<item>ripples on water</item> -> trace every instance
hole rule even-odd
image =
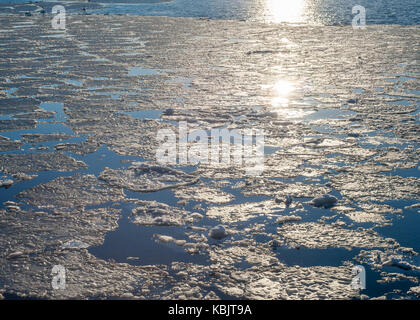
[[[353,18],[352,9],[355,5],[361,5],[365,7],[367,24],[394,24],[407,25],[420,24],[420,4],[418,0],[375,0],[278,0],[175,0],[171,1],[159,0],[90,0],[89,5],[84,1],[82,5],[87,7],[89,13],[123,14],[182,17],[207,17],[213,19],[237,19],[250,21],[271,22],[286,22],[331,25],[351,24]],[[0,3],[24,3],[30,1],[24,0],[0,0]],[[81,7],[74,7],[74,2],[68,11],[81,12]],[[100,7],[90,7],[93,3],[100,4]]]

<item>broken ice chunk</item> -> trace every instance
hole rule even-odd
[[[228,236],[228,234],[226,230],[222,225],[219,225],[215,227],[211,229],[210,228],[209,235],[210,237],[217,240],[220,240]]]
[[[1,187],[5,188],[9,188],[14,182],[13,180],[9,179],[5,180],[0,180],[0,189]]]
[[[166,204],[154,201],[142,201],[140,200],[135,202],[138,207],[134,208],[131,213],[132,217],[132,222],[139,225],[179,226],[184,225],[184,219],[183,219],[186,214],[186,212],[175,207],[172,207]]]
[[[89,247],[89,245],[81,241],[77,240],[71,240],[62,245],[62,249],[84,249]]]
[[[418,269],[417,267],[410,264],[409,262],[402,260],[398,257],[391,257],[391,258],[383,263],[384,266],[392,266],[397,267],[401,269],[406,270]]]
[[[176,239],[170,236],[158,234],[154,234],[153,237],[154,238],[163,243],[167,244],[176,240]]]
[[[283,216],[279,217],[276,221],[277,224],[282,224],[287,222],[291,222],[300,221],[303,219],[299,216],[292,215],[290,216]]]
[[[17,251],[10,253],[7,257],[7,259],[13,259],[18,258],[24,255],[25,254],[21,251]]]
[[[319,207],[330,208],[336,204],[338,200],[337,198],[331,195],[330,195],[327,194],[320,197],[315,198],[309,203],[312,205],[316,207]]]

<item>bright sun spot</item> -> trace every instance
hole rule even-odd
[[[306,0],[266,0],[265,7],[266,5],[266,13],[268,17],[269,22],[279,23],[280,22],[289,22],[293,23],[298,22],[302,22],[303,18],[303,14]]]
[[[273,93],[278,96],[281,97],[285,98],[286,97],[295,89],[291,82],[286,81],[282,80],[277,82],[276,82],[273,87],[274,91]]]
[[[297,82],[293,82],[285,80],[279,80],[273,84],[264,86],[262,87],[269,90],[269,94],[271,106],[271,111],[275,112],[279,118],[291,119],[300,118],[306,115],[309,112],[295,106],[290,106],[290,99],[293,95],[296,90],[298,90],[299,85]]]
[[[285,80],[280,80],[271,85],[265,85],[261,86],[269,91],[267,93],[270,98],[273,107],[284,106],[288,104],[289,100],[289,95],[296,89],[293,83]]]

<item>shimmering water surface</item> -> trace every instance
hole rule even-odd
[[[355,5],[360,5],[366,8],[366,23],[371,24],[390,24],[411,25],[420,23],[420,6],[417,0],[295,0],[291,1],[287,0],[184,0],[163,1],[154,0],[93,0],[86,2],[50,1],[50,5],[41,2],[31,3],[30,6],[22,7],[21,11],[28,10],[37,5],[51,9],[51,3],[58,4],[65,4],[68,11],[75,13],[87,13],[123,14],[180,17],[207,17],[213,19],[237,19],[241,20],[280,23],[279,22],[320,24],[325,25],[333,25],[350,24],[355,14],[351,11]],[[30,2],[25,0],[0,0],[0,4],[22,4]],[[1,7],[0,12],[10,10],[7,6],[2,11]],[[88,9],[83,12],[83,8]]]

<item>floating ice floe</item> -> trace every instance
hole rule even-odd
[[[420,286],[415,286],[417,287],[411,287],[408,292],[408,294],[413,294],[417,296],[418,297],[420,297]]]
[[[136,260],[140,260],[140,258],[139,257],[135,257],[129,256],[125,259],[129,261]]]
[[[331,188],[327,187],[326,185],[302,183],[303,182],[290,183],[288,184],[277,180],[271,179],[255,179],[249,180],[244,184],[237,187],[241,187],[242,193],[247,196],[252,196],[263,195],[272,197],[274,193],[278,199],[286,198],[289,196],[293,198],[311,198],[315,197],[320,194],[326,194],[331,192]]]
[[[63,249],[84,249],[89,247],[89,245],[81,241],[77,240],[72,240],[65,243],[60,247]]]
[[[135,119],[128,115],[119,115],[115,114],[111,117],[90,119],[87,121],[83,119],[72,120],[67,123],[76,134],[89,132],[95,135],[90,137],[86,140],[89,144],[96,145],[106,144],[112,150],[121,155],[141,156],[146,159],[155,159],[156,155],[156,151],[160,142],[157,137],[159,129],[168,128],[175,129],[174,125],[165,123],[154,119]],[[90,112],[84,109],[83,113]],[[173,145],[176,151],[176,144]]]
[[[281,224],[288,222],[293,222],[300,221],[303,219],[299,216],[292,215],[290,216],[282,216],[278,218],[277,217],[276,223]]]
[[[184,200],[191,201],[202,201],[210,203],[224,204],[229,202],[233,200],[234,196],[219,189],[213,187],[209,187],[205,185],[193,185],[195,186],[190,186],[178,188],[174,191],[175,196]]]
[[[21,211],[21,208],[19,206],[15,205],[8,205],[6,206],[5,206],[8,211],[13,211],[17,212]]]
[[[171,236],[164,235],[160,234],[153,234],[153,238],[162,243],[167,244],[173,242],[175,245],[183,247],[189,247],[197,245],[193,243],[187,243],[187,241],[183,239],[177,239]]]
[[[412,200],[418,198],[418,190],[420,190],[420,179],[416,177],[403,177],[395,175],[389,175],[373,173],[369,170],[359,172],[351,172],[347,170],[331,177],[331,181],[334,188],[339,190],[342,196],[352,200],[363,201],[373,201],[378,202],[391,201],[397,199],[403,199]]]
[[[29,180],[36,178],[39,175],[33,175],[22,173],[16,173],[11,176],[18,182]]]
[[[416,203],[418,204],[414,204],[409,206],[404,207],[404,209],[408,210],[417,209],[417,212],[420,213],[420,203]]]
[[[45,134],[34,133],[30,134],[21,134],[21,136],[25,142],[31,143],[35,143],[53,141],[60,141],[70,139],[71,137],[70,135],[63,133],[53,133]]]
[[[420,267],[418,267],[408,262],[403,260],[399,257],[391,257],[391,258],[383,263],[383,266],[392,266],[397,267],[404,270],[416,270],[420,271]]]
[[[6,179],[8,180],[0,180],[0,188],[8,188],[13,185],[14,181],[10,179]]]
[[[112,186],[116,186],[137,192],[153,192],[171,188],[190,185],[195,183],[200,179],[197,176],[183,172],[184,171],[173,169],[168,167],[144,163],[135,163],[127,169],[121,170],[116,170],[107,168],[100,174],[99,179],[107,183]]]
[[[15,150],[22,146],[23,144],[22,142],[18,140],[16,141],[2,140],[0,136],[0,152]]]
[[[75,159],[64,154],[64,153],[55,152],[53,153],[36,153],[14,154],[0,154],[0,165],[6,168],[5,172],[10,174],[23,173],[29,173],[41,171],[47,171],[51,170],[58,171],[70,171],[80,169],[88,166],[83,162]]]
[[[348,205],[349,203],[346,205],[336,205],[331,209],[334,211],[345,215],[355,222],[360,223],[370,222],[375,223],[378,225],[384,225],[390,221],[390,214],[398,214],[403,211],[400,209],[396,209],[390,206],[385,204],[381,204],[366,202],[359,202],[357,206],[358,209]]]
[[[278,227],[278,233],[282,238],[286,240],[287,244],[296,244],[310,248],[320,248],[320,249],[333,247],[340,248],[393,248],[398,246],[398,243],[393,239],[380,237],[375,231],[367,229],[367,230],[360,229],[354,230],[335,225],[306,222],[303,223],[283,224]]]
[[[105,202],[122,200],[124,193],[121,188],[113,187],[99,180],[93,175],[76,175],[69,177],[58,177],[44,184],[41,184],[26,190],[17,195],[18,198],[25,198],[28,203],[39,207],[50,208],[53,210],[61,210],[64,208],[82,207],[88,205],[97,205]]]
[[[319,207],[330,208],[336,204],[338,200],[337,198],[331,195],[330,195],[327,194],[320,197],[315,198],[309,203],[312,205],[316,207]]]
[[[8,255],[7,256],[8,259],[15,259],[20,257],[24,255],[25,254],[21,251],[17,251],[13,252]]]
[[[180,226],[184,224],[184,217],[186,216],[187,212],[176,207],[173,207],[166,204],[155,201],[148,201],[134,200],[137,207],[133,209],[131,213],[132,217],[131,221],[135,224],[140,225],[172,226]]]
[[[209,235],[210,237],[217,240],[220,240],[228,236],[229,235],[224,226],[220,225],[219,225],[215,227],[214,226],[211,230],[210,228]]]
[[[195,213],[192,213],[189,217],[193,219],[197,219],[198,220],[203,218],[203,215],[197,212],[193,212]]]
[[[171,242],[174,242],[176,239],[170,236],[158,234],[155,234],[152,236],[160,242],[167,244]]]

